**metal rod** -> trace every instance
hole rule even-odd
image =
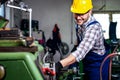
[[[27,11],[29,10],[24,8],[18,7],[13,5],[7,4],[8,7],[18,9],[25,11]]]
[[[32,37],[32,28],[31,30],[32,26],[32,9],[29,9],[29,37]]]
[[[8,7],[17,9],[29,12],[29,37],[32,37],[32,9],[31,8],[27,9],[29,8],[23,8],[16,6],[8,4],[7,5]]]

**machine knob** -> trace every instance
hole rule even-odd
[[[5,71],[4,67],[0,65],[0,80],[2,80],[5,75]]]

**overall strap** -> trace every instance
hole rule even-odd
[[[80,41],[77,31],[78,33],[78,23],[76,26],[76,32],[77,42],[80,43],[81,39]]]
[[[90,23],[86,26],[88,27],[93,24],[98,23],[100,23],[98,21],[94,21]]]
[[[104,39],[103,37],[104,41],[105,48],[108,52],[110,49],[110,45],[105,41],[105,37]],[[98,23],[100,23],[98,21],[94,21],[90,23],[86,26],[88,27],[93,24]]]
[[[77,34],[78,28],[78,23],[76,26],[76,30],[77,40],[79,44],[81,41],[78,36]],[[88,27],[93,24],[98,23],[100,22],[97,21],[92,21],[94,22],[90,22],[87,26]],[[82,40],[82,35],[81,38]]]

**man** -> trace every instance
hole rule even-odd
[[[56,70],[57,72],[62,68],[66,66],[68,66],[76,62],[83,61],[84,70],[83,70],[85,74],[84,79],[85,80],[100,80],[100,79],[104,80],[108,80],[108,71],[109,61],[106,61],[104,66],[102,70],[102,77],[100,77],[100,66],[103,60],[107,55],[106,49],[104,44],[104,40],[102,30],[102,28],[100,24],[92,15],[92,10],[93,6],[91,0],[74,0],[72,5],[71,7],[71,11],[74,15],[75,21],[77,26],[76,28],[78,40],[77,40],[78,42],[76,50],[71,53],[68,57],[62,60],[57,63],[56,64]]]

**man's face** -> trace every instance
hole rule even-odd
[[[89,11],[88,12],[84,14],[80,14],[74,13],[74,17],[76,21],[76,22],[78,25],[82,25],[84,23],[88,20],[90,15],[91,15],[91,10]]]

